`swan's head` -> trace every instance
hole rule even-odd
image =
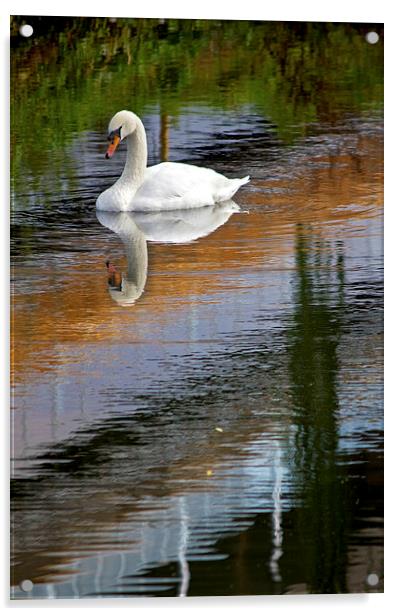
[[[108,139],[110,143],[106,153],[106,158],[111,158],[119,144],[124,138],[136,130],[138,118],[133,112],[123,110],[116,113],[110,121],[108,128]]]

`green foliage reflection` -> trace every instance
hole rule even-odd
[[[233,110],[249,104],[273,122],[281,141],[290,143],[305,133],[311,122],[333,122],[344,113],[382,108],[382,44],[368,45],[363,34],[372,26],[334,24],[222,21],[131,19],[29,17],[35,36],[23,40],[18,34],[19,25],[29,18],[15,17],[11,19],[12,185],[16,192],[25,192],[27,183],[35,191],[46,173],[56,180],[62,173],[72,182],[75,164],[66,158],[66,146],[83,131],[104,131],[110,116],[119,108],[131,108],[141,115],[151,107],[176,118],[190,105],[203,105],[213,109]]]

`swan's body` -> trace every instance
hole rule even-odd
[[[109,135],[112,141],[106,156],[111,157],[121,139],[127,138],[127,157],[123,173],[115,184],[99,195],[96,204],[97,209],[105,211],[146,211],[187,209],[211,205],[229,200],[241,186],[249,181],[249,177],[230,179],[210,169],[182,163],[166,162],[147,168],[147,143],[145,129],[140,119],[130,111],[120,111],[111,120],[109,126]]]

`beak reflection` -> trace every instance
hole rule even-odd
[[[106,261],[106,264],[108,276],[108,283],[110,287],[115,288],[113,289],[121,290],[122,280],[122,275],[110,261]]]

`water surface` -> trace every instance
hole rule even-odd
[[[37,40],[13,43],[12,286],[13,317],[12,372],[12,597],[160,596],[370,592],[383,591],[383,324],[382,43],[372,46],[365,41],[365,26],[336,25],[193,22],[135,20],[53,21],[45,38],[37,21]],[[148,134],[150,165],[168,159],[209,166],[234,178],[250,173],[252,180],[228,203],[187,213],[96,215],[95,197],[120,174],[125,153],[123,147],[111,161],[104,160],[106,126],[110,116],[120,108],[131,108],[141,115]],[[18,585],[26,578],[34,582],[33,591],[23,592]],[[28,98],[23,86],[28,78],[32,88]],[[370,574],[378,575],[378,585],[369,584]],[[130,282],[121,290],[118,275]]]

